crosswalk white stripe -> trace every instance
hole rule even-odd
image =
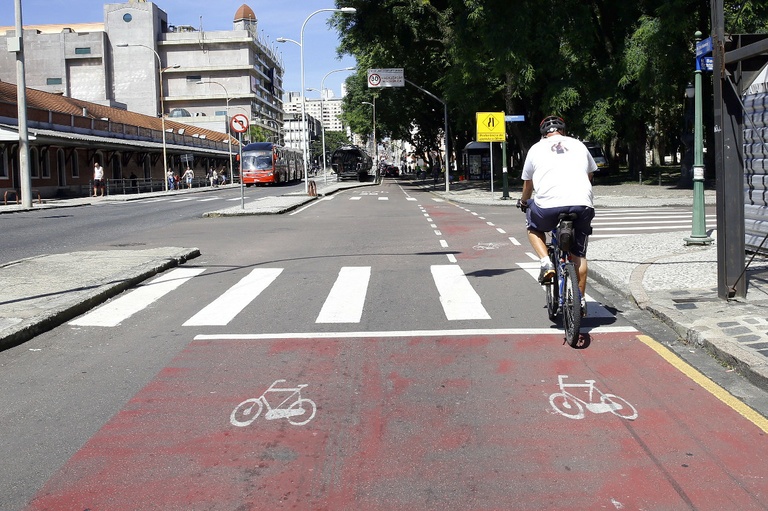
[[[278,277],[283,270],[282,268],[256,268],[245,277],[184,323],[183,326],[204,326],[208,325],[225,326],[265,289]]]
[[[644,221],[614,221],[610,222],[598,221],[593,221],[591,225],[593,226],[620,225],[643,225],[649,227],[649,228],[658,225],[662,226],[666,224],[671,224],[690,223],[692,218],[682,218],[674,220],[664,220]]]
[[[193,277],[205,271],[205,269],[193,268],[177,268],[126,294],[70,322],[69,325],[78,326],[94,326],[113,327],[118,325],[123,321],[183,284]]]
[[[236,340],[251,341],[284,339],[350,339],[359,338],[363,339],[378,338],[437,337],[495,335],[553,335],[562,336],[562,333],[550,328],[492,328],[490,329],[452,329],[430,330],[388,331],[329,332],[268,333],[256,334],[199,334],[194,337],[194,341]],[[631,326],[599,326],[595,327],[582,327],[580,331],[596,334],[623,333],[634,333],[638,330]]]
[[[461,268],[456,265],[432,265],[431,270],[433,278],[439,293],[439,298],[444,310],[447,320],[491,319],[481,302],[479,295],[475,291]]]
[[[342,267],[336,280],[317,318],[315,323],[360,323],[372,267],[366,267]]]

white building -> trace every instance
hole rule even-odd
[[[222,132],[227,130],[227,109],[230,116],[240,113],[247,115],[252,122],[277,135],[282,124],[283,66],[281,57],[258,33],[256,16],[251,8],[244,4],[234,13],[232,30],[206,31],[189,26],[169,25],[167,14],[152,2],[131,0],[127,2],[104,5],[104,23],[24,26],[25,74],[28,87],[148,115],[170,114],[174,120]],[[0,80],[16,83],[15,53],[8,51],[7,37],[0,37]],[[14,27],[0,27],[0,35],[15,33]]]
[[[334,97],[332,89],[325,89],[322,95],[322,99],[305,97],[306,107],[306,113],[317,119],[321,120],[323,127],[326,131],[342,131],[344,130],[341,118],[343,107],[343,99]],[[284,104],[284,109],[286,113],[301,113],[301,95],[297,92],[288,92]]]

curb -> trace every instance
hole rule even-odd
[[[200,252],[198,248],[186,249],[166,257],[159,257],[137,266],[124,272],[128,276],[102,284],[87,293],[84,298],[78,298],[75,303],[46,311],[45,315],[32,317],[8,328],[0,334],[0,351],[19,345],[68,321],[147,279],[161,272],[179,265],[190,259],[200,256]],[[134,269],[139,271],[131,274]]]

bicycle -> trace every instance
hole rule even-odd
[[[628,420],[635,420],[638,416],[637,410],[626,400],[613,394],[606,394],[595,387],[595,380],[587,380],[583,383],[564,384],[567,375],[558,375],[558,381],[560,392],[550,395],[549,401],[554,410],[566,417],[573,419],[583,419],[585,415],[584,408],[593,413],[599,414],[608,412]],[[586,389],[589,401],[585,401],[565,389],[567,388],[577,388]],[[595,391],[599,396],[599,402],[595,402],[594,397]]]
[[[573,221],[578,217],[575,213],[561,213],[558,217],[557,227],[547,236],[547,249],[549,258],[555,270],[555,277],[549,281],[542,284],[545,289],[547,311],[550,321],[557,321],[558,316],[562,315],[562,320],[565,333],[565,340],[571,348],[580,346],[579,342],[582,313],[581,293],[578,284],[578,274],[571,258],[570,249],[574,239]],[[524,212],[527,207],[518,200],[517,207]]]
[[[275,384],[287,381],[282,378],[274,382],[259,398],[250,398],[237,405],[230,415],[230,422],[233,426],[242,427],[248,426],[258,418],[265,405],[267,410],[264,416],[266,420],[285,418],[293,425],[304,425],[314,418],[316,411],[316,405],[312,400],[301,397],[301,390],[309,384],[300,384],[295,388],[275,388]],[[270,392],[274,393],[283,392],[291,393],[276,406],[272,408],[265,395]],[[296,400],[286,406],[284,405],[295,396]]]

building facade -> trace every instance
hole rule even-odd
[[[229,117],[237,113],[246,114],[254,125],[260,125],[265,131],[277,134],[282,123],[283,69],[282,59],[258,33],[256,15],[245,3],[234,13],[232,31],[206,31],[189,26],[175,26],[168,23],[167,14],[153,2],[134,1],[104,5],[104,23],[32,26],[24,26],[24,43],[26,85],[31,88],[151,116],[166,115],[177,121],[226,133]],[[0,37],[0,81],[16,83],[15,53],[8,51],[7,37]],[[13,34],[15,27],[0,27],[0,34]]]

